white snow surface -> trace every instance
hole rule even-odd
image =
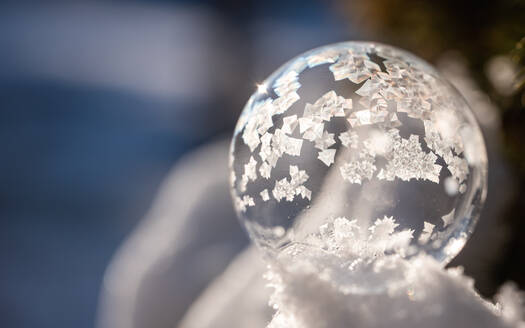
[[[275,263],[268,266],[265,273],[258,252],[252,247],[240,255],[221,276],[216,279],[190,309],[179,327],[188,328],[226,328],[257,327],[278,328],[328,328],[349,327],[361,328],[384,327],[394,328],[473,327],[490,328],[507,327],[524,328],[524,296],[511,282],[503,285],[493,301],[483,299],[474,289],[472,279],[464,275],[461,267],[446,269],[429,257],[419,257],[409,262],[401,259],[396,263],[391,263],[389,270],[396,270],[407,278],[401,284],[398,279],[381,293],[354,293],[342,291],[336,284],[326,279],[327,275],[316,271],[318,266],[311,266],[304,263],[292,265]],[[275,311],[272,318],[270,308]]]
[[[496,303],[483,299],[473,288],[473,280],[463,275],[462,268],[443,269],[436,261],[428,257],[421,256],[410,261],[399,259],[391,263],[389,270],[399,270],[406,279],[401,283],[396,279],[381,293],[358,294],[346,292],[325,278],[323,273],[311,269],[318,266],[303,265],[272,265],[265,276],[274,290],[269,304],[277,310],[267,328],[286,328],[356,327],[360,328],[385,327],[394,328],[427,327],[525,327],[523,320],[524,299],[522,293],[517,290],[513,284],[504,285],[496,297]]]

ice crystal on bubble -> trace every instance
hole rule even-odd
[[[256,165],[257,163],[253,156],[250,158],[249,164],[248,162],[245,166],[244,165],[245,171],[244,175],[250,180],[254,180],[257,178],[256,169]]]
[[[351,183],[360,184],[366,179],[371,180],[373,175],[377,168],[374,164],[374,157],[367,155],[362,155],[358,159],[348,162],[344,163],[340,168],[340,172],[343,179]]]
[[[297,115],[293,115],[291,116],[290,116],[283,118],[283,124],[281,129],[284,133],[288,134],[292,134],[296,127],[297,127],[298,123],[297,119]]]
[[[468,165],[467,161],[463,158],[458,157],[454,156],[450,162],[448,164],[448,168],[452,174],[452,176],[456,178],[457,179],[459,183],[461,183],[466,180],[468,173]]]
[[[377,178],[392,181],[396,177],[402,180],[407,181],[411,179],[426,179],[439,184],[439,176],[441,169],[441,165],[435,164],[438,157],[433,152],[423,152],[418,135],[412,135],[407,139],[401,138],[397,130],[390,130],[392,139],[392,144],[391,149],[386,156],[388,162],[385,168],[380,171]]]
[[[424,223],[424,227],[420,236],[418,240],[420,242],[419,243],[423,244],[427,243],[430,238],[431,238],[435,225],[431,223],[425,221]]]
[[[260,167],[259,170],[261,177],[266,178],[264,179],[269,179],[271,175],[271,169],[272,167],[267,162],[263,162]]]
[[[324,51],[317,54],[311,55],[313,56],[308,57],[307,62],[308,66],[311,68],[324,64],[329,63],[334,63],[337,59],[339,56],[339,52],[335,50],[332,50],[328,49]]]
[[[279,98],[278,98],[274,101],[274,105],[276,109],[274,113],[275,114],[281,114],[283,113],[297,101],[300,99],[299,95],[295,92],[291,92]]]
[[[245,195],[241,198],[239,198],[239,197],[235,199],[235,205],[238,210],[242,212],[245,212],[247,207],[254,206],[255,204],[254,199],[251,197],[247,195]]]
[[[256,169],[256,165],[257,163],[253,157],[252,155],[248,163],[244,165],[244,174],[242,175],[241,182],[241,190],[246,190],[247,185],[250,180],[253,181],[257,179]]]
[[[263,201],[268,201],[270,199],[269,194],[267,189],[264,189],[264,190],[260,192],[260,195]]]
[[[345,131],[340,134],[338,138],[339,138],[343,146],[356,149],[358,148],[358,141],[359,137],[357,133],[354,131]]]
[[[330,166],[333,162],[334,164],[335,153],[336,155],[336,149],[324,149],[318,153],[318,159],[322,161],[326,166]]]
[[[451,212],[443,216],[442,215],[443,226],[446,227],[451,224],[454,218],[455,210],[456,209],[452,209]]]
[[[290,165],[289,171],[290,179],[284,178],[280,180],[276,180],[274,188],[272,191],[272,193],[275,199],[280,202],[283,198],[287,201],[292,201],[297,194],[304,198],[311,199],[311,191],[301,184],[307,181],[309,177],[304,170],[299,170],[297,166]]]
[[[371,261],[375,258],[389,255],[393,250],[400,249],[408,245],[411,241],[413,237],[413,230],[407,229],[399,229],[399,225],[394,217],[385,217],[375,219],[372,225],[367,229],[360,225],[356,219],[348,219],[345,217],[338,217],[334,219],[327,219],[328,222],[319,227],[318,231],[311,233],[308,237],[309,243],[318,245],[329,254],[334,255],[341,260],[341,263],[345,263],[362,260]],[[300,253],[305,251],[300,248],[295,248]],[[350,269],[345,265],[346,270]]]
[[[486,155],[479,128],[463,98],[427,63],[401,50],[381,44],[361,42],[348,42],[312,50],[287,63],[263,82],[248,102],[237,124],[232,144],[230,165],[232,172],[230,180],[236,210],[256,243],[265,250],[279,253],[283,245],[297,245],[343,250],[355,257],[349,264],[355,271],[366,262],[362,259],[385,253],[410,256],[429,251],[438,261],[447,262],[458,252],[463,239],[454,242],[456,236],[470,233],[484,201],[486,178]],[[275,226],[286,230],[278,236],[273,233]]]
[[[319,138],[315,140],[315,148],[322,150],[326,149],[335,144],[334,135],[333,133],[329,133],[326,131],[324,131],[322,136]]]
[[[355,53],[349,51],[341,55],[338,61],[330,66],[330,70],[332,71],[335,80],[349,79],[352,82],[358,84],[366,80],[374,74],[380,71],[380,66],[369,60],[369,57],[364,53],[359,52]]]

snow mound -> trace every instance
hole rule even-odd
[[[357,327],[361,328],[384,327],[394,328],[421,327],[525,327],[523,320],[524,296],[511,284],[504,285],[496,298],[496,303],[485,300],[473,289],[474,281],[463,275],[462,267],[445,270],[439,262],[424,254],[409,259],[394,253],[385,252],[389,247],[381,247],[381,251],[377,251],[377,245],[390,245],[392,240],[398,240],[400,232],[394,232],[395,222],[388,218],[377,221],[377,232],[383,227],[382,238],[376,239],[368,237],[366,245],[361,238],[353,238],[359,245],[351,245],[348,238],[338,238],[342,231],[351,232],[353,228],[352,222],[342,218],[335,220],[331,226],[323,228],[316,236],[319,247],[302,245],[292,245],[284,249],[277,259],[270,265],[265,277],[273,291],[269,304],[277,311],[267,328],[320,328]],[[373,254],[355,260],[356,248],[361,255],[363,250],[374,250]]]

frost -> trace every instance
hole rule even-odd
[[[405,230],[394,233],[395,229],[399,226],[393,218],[385,216],[383,219],[377,219],[371,227],[369,227],[370,235],[368,241],[369,252],[372,251],[374,256],[381,255],[390,250],[395,250],[397,254],[404,255],[405,251],[413,237],[413,230]]]
[[[273,114],[281,114],[285,112],[297,101],[301,98],[300,97],[296,92],[292,92],[278,98],[273,102],[275,110]]]
[[[325,274],[326,268],[314,265],[310,262],[285,266],[272,265],[265,277],[273,291],[269,303],[276,311],[267,328],[298,328],[343,327],[378,328],[382,327],[399,328],[407,328],[424,327],[428,328],[459,327],[501,328],[509,327],[522,328],[525,324],[523,320],[523,295],[512,285],[504,285],[496,297],[496,305],[482,298],[473,288],[473,281],[463,275],[462,271],[456,269],[444,270],[438,263],[427,257],[420,257],[410,262],[400,259],[394,260],[386,267],[380,269],[403,278],[403,283],[392,281],[386,293],[346,293],[343,287],[329,280]],[[368,273],[359,270],[351,273],[355,278]],[[313,257],[308,261],[316,261]],[[392,278],[385,275],[385,279]]]
[[[454,178],[455,177],[458,181],[460,183],[461,183],[465,181],[469,170],[467,161],[463,158],[459,158],[461,157],[454,156],[452,160],[448,163],[448,168]]]
[[[297,119],[297,115],[291,115],[293,116],[284,117],[283,120],[282,131],[287,134],[292,134],[296,127],[297,127],[298,123]]]
[[[237,126],[233,147],[242,146],[233,153],[239,156],[231,166],[236,172],[231,177],[237,210],[254,216],[241,215],[253,238],[277,253],[279,258],[271,272],[270,283],[276,290],[271,303],[278,311],[269,327],[449,327],[467,326],[502,327],[500,315],[513,324],[521,319],[511,304],[520,303],[514,292],[501,293],[501,308],[488,306],[473,292],[469,281],[459,272],[441,270],[440,264],[419,254],[430,253],[437,258],[455,255],[463,247],[469,231],[457,221],[455,209],[443,207],[453,205],[464,213],[465,221],[473,219],[470,210],[481,203],[459,194],[479,187],[483,195],[484,155],[482,142],[472,143],[472,139],[479,139],[476,125],[469,117],[461,98],[456,95],[431,67],[407,53],[378,44],[354,43],[315,50],[293,60],[264,83],[258,93],[249,101]],[[324,64],[311,73],[323,70],[337,81],[348,79],[343,83],[332,82],[338,88],[353,84],[342,97],[319,81],[301,87],[311,79],[302,79],[301,71]],[[421,207],[436,207],[427,212],[405,208],[406,197],[416,190],[410,187],[417,184],[423,192],[437,191],[443,194],[417,205]],[[254,228],[266,214],[279,226],[263,225],[264,233]],[[299,89],[304,87],[304,94],[321,96],[310,103],[300,102]],[[245,195],[246,187],[253,180],[259,193]],[[440,217],[417,217],[417,213],[448,213]],[[312,192],[307,186],[311,186],[318,197],[311,204]],[[318,213],[332,214],[338,217],[319,217]],[[407,218],[389,216],[407,212]],[[270,244],[281,235],[278,246]],[[478,170],[474,176],[469,176],[471,170]],[[455,296],[450,303],[448,293]],[[479,322],[470,321],[477,315]]]
[[[301,196],[302,198],[306,199],[311,200],[311,197],[312,193],[309,189],[304,186],[300,186],[296,188],[296,194]]]
[[[271,171],[272,167],[266,162],[263,162],[260,167],[259,170],[260,175],[264,178],[269,179],[271,175]]]
[[[363,260],[370,260],[379,256],[386,256],[388,251],[394,250],[400,250],[407,247],[413,237],[413,230],[406,230],[396,231],[399,225],[393,217],[386,217],[376,219],[373,225],[369,227],[367,231],[360,226],[357,220],[350,220],[344,217],[339,217],[329,221],[321,226],[318,233],[310,235],[307,242],[314,245],[319,245],[329,253],[341,258],[342,261],[355,260],[359,258]],[[301,257],[300,252],[297,256]],[[403,255],[403,252],[397,253]]]
[[[348,220],[343,217],[339,217],[334,219],[333,226],[333,233],[336,244],[341,244],[346,241],[356,239],[359,235],[360,228],[357,223],[357,220]],[[326,235],[330,233],[325,229],[328,229],[328,225],[325,225],[323,234]]]
[[[339,53],[340,52],[328,49],[314,55],[308,57],[307,62],[308,66],[311,68],[320,65],[328,63],[333,63],[336,61],[339,56]]]
[[[444,188],[446,192],[449,196],[454,196],[458,193],[459,189],[459,187],[458,183],[456,179],[452,177],[447,177],[444,181]]]
[[[273,89],[279,97],[276,99],[267,98],[261,101],[256,102],[252,107],[252,112],[246,120],[243,120],[244,130],[242,137],[243,141],[249,147],[251,152],[255,150],[261,142],[260,136],[265,134],[273,125],[272,116],[283,113],[291,107],[300,98],[296,91],[301,87],[298,81],[298,72],[292,70],[275,81]]]
[[[287,201],[292,201],[297,194],[304,198],[311,199],[311,191],[302,184],[307,181],[309,177],[304,170],[299,170],[297,166],[290,165],[289,171],[290,177],[290,181],[285,178],[280,180],[276,180],[274,188],[272,191],[272,194],[276,200],[280,202],[283,198]]]
[[[245,212],[247,208],[248,207],[256,205],[253,199],[253,198],[247,195],[244,195],[243,198],[237,197],[235,199],[234,204],[238,211],[243,212]]]
[[[300,156],[303,140],[301,139],[290,137],[285,134],[282,130],[276,129],[274,134],[272,138],[272,147],[273,147],[272,151],[279,157],[284,153],[293,156]]]
[[[265,133],[261,138],[261,149],[260,147],[259,155],[263,161],[267,161],[274,162],[272,161],[273,155],[273,150],[271,146],[272,137],[273,135],[269,133]],[[276,160],[275,158],[275,163],[272,163],[272,167],[275,166]]]
[[[335,144],[334,135],[333,133],[329,133],[326,131],[324,131],[322,137],[319,138],[315,140],[315,147],[321,150],[327,149],[328,148],[334,144]]]
[[[280,97],[293,92],[297,91],[301,86],[298,80],[298,72],[291,70],[276,80],[273,86],[276,94]]]
[[[340,168],[340,172],[343,179],[351,183],[361,184],[365,179],[371,180],[373,175],[377,168],[374,164],[374,157],[367,155],[361,155],[359,159],[344,163]]]
[[[317,148],[322,150],[326,149],[335,143],[334,134],[324,131],[324,122],[330,121],[332,117],[345,117],[345,111],[352,109],[352,99],[346,99],[337,95],[334,91],[330,91],[318,98],[314,104],[307,103],[304,110],[303,117],[299,118],[299,130],[303,138],[314,143]],[[324,156],[331,152],[327,152]]]
[[[354,131],[347,131],[339,134],[338,138],[339,138],[343,146],[356,149],[358,148],[358,134]]]
[[[271,168],[276,166],[278,160],[283,154],[287,154],[291,156],[300,156],[303,140],[301,139],[290,137],[281,129],[276,129],[273,135],[269,133],[266,133],[260,138],[261,142],[261,147],[259,153],[259,155],[263,161],[259,170],[262,177],[269,179],[271,174]]]
[[[450,223],[451,224],[454,219],[455,213],[455,208],[453,208],[449,213],[443,216],[442,215],[443,227],[447,227]]]
[[[269,194],[267,189],[264,189],[264,190],[260,192],[260,195],[263,201],[267,201],[271,198],[269,198]]]
[[[377,240],[384,239],[393,233],[395,229],[399,226],[392,217],[386,217],[386,216],[382,219],[377,219],[374,223],[369,229],[371,233],[371,240]]]
[[[243,150],[238,152],[240,162],[232,166],[236,171],[232,178],[236,195],[243,198],[249,183],[264,184],[269,197],[256,195],[257,202],[269,198],[290,202],[297,201],[290,206],[317,206],[303,202],[297,202],[298,198],[310,200],[313,192],[292,175],[300,171],[293,164],[304,165],[306,177],[322,173],[316,180],[314,193],[332,185],[348,191],[347,197],[366,195],[366,202],[359,203],[359,212],[373,212],[371,207],[384,208],[389,194],[374,189],[384,185],[388,188],[416,180],[439,184],[444,197],[454,198],[456,207],[473,200],[458,198],[470,188],[478,188],[484,179],[469,179],[470,168],[481,168],[474,159],[477,148],[483,147],[482,142],[469,147],[470,139],[476,139],[476,125],[465,115],[462,100],[442,81],[432,68],[407,54],[376,44],[354,44],[333,48],[320,48],[295,59],[262,84],[269,96],[265,99],[265,93],[257,92],[249,101],[237,125],[233,148],[242,143]],[[453,224],[454,217],[445,216],[438,230],[428,222],[416,227],[416,241],[412,243],[412,254],[427,250],[421,245],[443,249],[446,245],[438,243],[451,238],[452,229],[442,229]],[[336,81],[346,79],[355,85],[341,94],[314,81],[316,88],[300,85],[311,81],[302,78],[302,71],[323,64],[329,64],[318,69],[329,70]],[[335,197],[327,201],[332,208],[342,207],[338,214],[350,213],[345,207],[360,201]],[[322,95],[310,102],[303,101],[304,108],[295,103],[299,100],[298,90],[305,87],[306,93]],[[413,238],[411,230],[407,230],[393,238],[390,245],[402,245]],[[278,217],[284,213],[271,202],[267,213]],[[374,221],[367,221],[368,225],[361,234],[377,233]],[[290,168],[290,177],[282,175],[282,169]],[[297,208],[302,217],[309,209]],[[357,270],[361,264],[352,261],[351,266]],[[438,221],[439,217],[426,218],[432,222]],[[242,201],[240,208],[250,205]],[[443,202],[436,202],[442,211]],[[402,187],[398,191],[404,194],[406,189]],[[450,250],[460,245],[459,241]],[[386,211],[382,215],[394,214]],[[371,226],[375,231],[366,230]]]
[[[251,153],[255,150],[260,143],[259,136],[264,134],[267,130],[273,126],[272,116],[275,110],[274,105],[271,98],[268,98],[263,101],[260,101],[253,105],[252,113],[249,119],[246,124],[242,137],[245,144],[249,146]]]
[[[499,292],[496,296],[496,305],[501,314],[503,320],[509,324],[519,324],[524,319],[525,311],[525,294],[518,290],[517,286],[513,283],[507,283],[500,288]],[[525,323],[521,323],[520,328],[525,327]]]
[[[277,226],[273,228],[273,232],[275,236],[279,238],[284,236],[286,231],[285,232],[285,228],[281,226]]]
[[[245,192],[248,183],[257,179],[256,168],[257,161],[251,156],[249,161],[248,163],[244,165],[244,172],[241,178],[240,187],[241,192]]]
[[[444,326],[494,328],[513,327],[520,328],[524,326],[523,317],[524,296],[511,284],[503,286],[496,297],[496,305],[484,300],[474,291],[472,279],[465,277],[460,268],[444,270],[441,265],[430,257],[421,256],[408,260],[396,255],[389,255],[388,250],[397,247],[406,247],[412,238],[412,230],[397,230],[399,226],[391,216],[376,220],[366,235],[356,220],[349,220],[343,217],[338,217],[321,226],[318,233],[311,236],[310,243],[321,246],[322,250],[302,245],[295,245],[284,250],[275,264],[270,265],[265,277],[273,293],[270,298],[270,304],[276,312],[267,328],[347,327],[349,322],[355,327],[368,328],[391,327],[397,328],[416,327],[440,328]],[[369,290],[363,293],[355,284],[372,284],[379,282],[386,284],[383,290]],[[424,232],[430,234],[434,226],[426,221]]]
[[[249,146],[249,147],[252,152],[256,149],[260,142],[259,137],[259,135],[250,122],[246,127],[243,134],[242,138],[245,144]]]
[[[311,114],[315,117],[321,118],[325,121],[329,121],[333,117],[345,117],[345,111],[352,109],[352,99],[346,99],[342,97],[337,95],[334,91],[329,91],[317,100],[312,107],[316,111]]]
[[[245,169],[244,176],[245,176],[250,180],[254,181],[257,177],[256,171],[256,167],[257,161],[251,155],[249,162],[250,163],[245,164],[244,169]]]
[[[450,239],[450,240],[447,244],[444,249],[444,254],[448,256],[453,256],[459,252],[464,246],[467,240],[467,236],[465,232],[461,232],[458,237],[454,237]]]
[[[409,139],[400,138],[398,130],[393,129],[389,131],[392,138],[392,143],[391,150],[384,156],[389,160],[385,167],[377,174],[377,178],[392,181],[396,177],[402,180],[407,181],[411,179],[425,179],[439,184],[439,175],[442,167],[436,163],[437,157],[433,152],[426,153],[423,151],[417,135],[410,135]]]
[[[389,112],[384,111],[376,112],[366,109],[368,110],[362,110],[351,113],[347,120],[354,128],[356,127],[384,122]]]
[[[321,138],[323,134],[324,127],[324,123],[315,121],[313,119],[304,117],[300,119],[299,120],[300,130],[303,134],[303,138],[312,142],[319,138]]]
[[[235,171],[232,170],[230,173],[230,179],[229,177],[230,186],[232,189],[235,185],[236,179]]]
[[[424,223],[424,227],[421,234],[420,235],[418,240],[420,244],[424,244],[428,242],[433,232],[435,225],[425,221]]]
[[[350,51],[340,56],[338,61],[330,66],[329,68],[333,73],[335,81],[336,80],[348,79],[354,83],[358,84],[364,81],[376,73],[380,71],[380,67],[376,64],[369,60],[365,53],[355,52]]]
[[[330,166],[334,161],[336,150],[334,149],[325,149],[321,151],[320,151],[318,155],[318,159],[322,161],[326,166]]]
[[[254,206],[255,204],[253,198],[247,195],[243,196],[243,201],[244,205],[249,207],[250,206]]]
[[[373,156],[380,155],[385,156],[392,148],[393,139],[388,133],[378,130],[371,130],[371,136],[363,142],[364,147],[366,148],[369,154]]]

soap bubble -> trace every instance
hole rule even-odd
[[[486,193],[487,157],[480,129],[468,105],[458,92],[429,64],[409,53],[387,45],[367,42],[345,42],[314,49],[293,59],[281,67],[262,83],[248,101],[237,123],[230,150],[231,191],[238,216],[254,242],[271,257],[292,257],[298,254],[322,254],[326,259],[337,258],[349,271],[360,264],[393,255],[407,260],[419,254],[429,255],[444,265],[459,252],[470,235],[478,218]]]

